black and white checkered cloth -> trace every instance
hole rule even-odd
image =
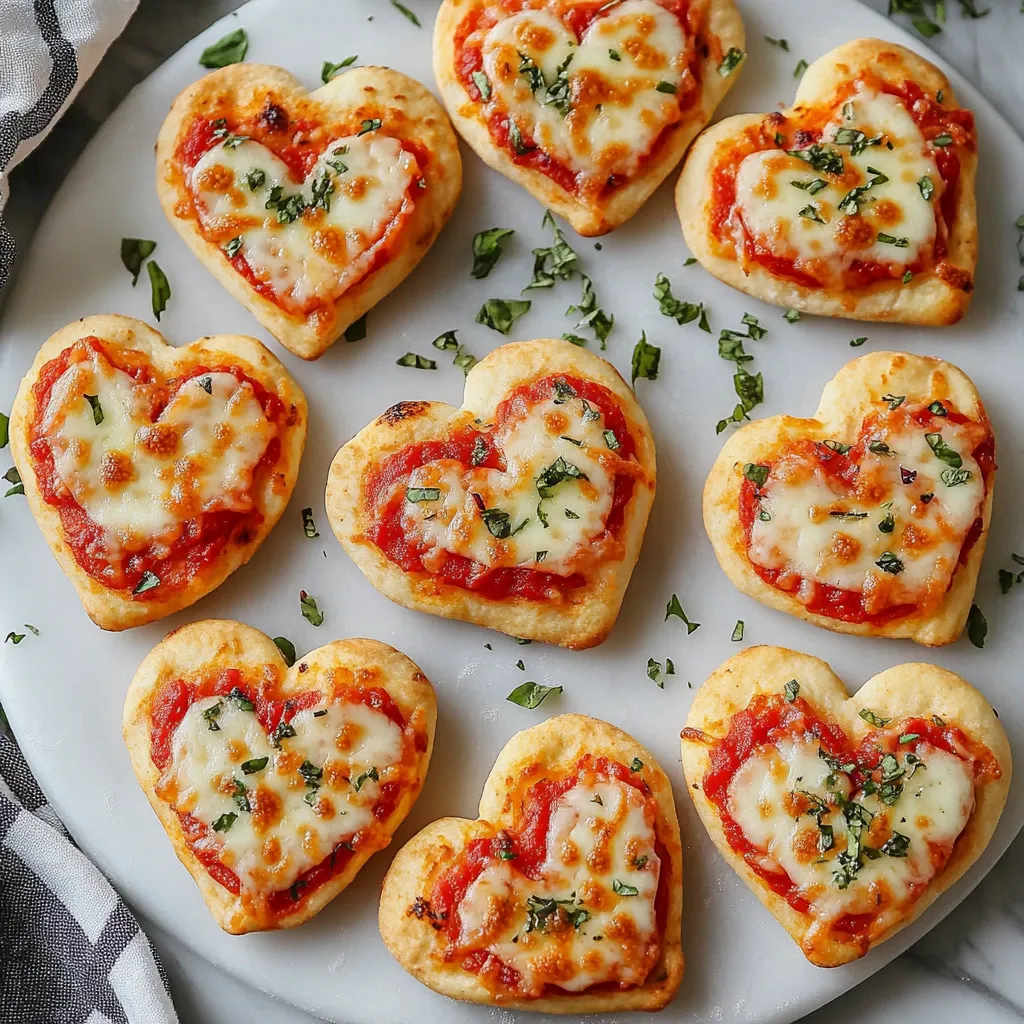
[[[120,35],[139,0],[0,0],[0,290],[9,276],[16,254],[13,240],[1,217],[8,195],[7,177],[12,168],[32,151],[64,111],[110,45]]]
[[[12,738],[0,732],[0,1024],[176,1024],[177,1019],[158,958],[127,906],[95,865],[76,847],[37,784]]]

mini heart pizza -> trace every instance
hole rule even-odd
[[[461,188],[461,161],[454,133],[439,102],[419,83],[389,68],[368,65],[342,72],[311,94],[288,71],[271,66],[240,63],[212,72],[182,92],[174,103],[157,139],[157,191],[167,218],[206,267],[285,347],[302,358],[316,359],[352,324],[398,285],[423,258],[451,214]]]
[[[388,950],[405,969],[429,988],[455,999],[547,1013],[616,1013],[629,1010],[659,1010],[673,998],[681,980],[682,853],[673,795],[667,777],[648,752],[631,737],[612,725],[584,716],[567,713],[517,734],[504,746],[484,785],[477,821],[445,817],[427,826],[398,852],[383,883],[379,912],[380,930]]]
[[[872,677],[852,698],[825,661],[777,646],[750,647],[721,666],[696,693],[682,736],[682,759],[690,796],[721,854],[818,967],[836,966],[853,961],[912,922],[977,861],[995,831],[1011,780],[1011,754],[1005,733],[983,695],[954,673],[930,664],[902,664]]]
[[[307,415],[305,397],[279,361],[255,339],[238,335],[210,336],[175,349],[147,324],[119,315],[97,315],[77,321],[59,330],[43,344],[21,384],[11,413],[10,444],[30,508],[60,566],[69,577],[91,619],[104,629],[120,630],[160,619],[199,600],[250,559],[282,514],[294,488],[306,435]]]
[[[386,644],[365,638],[334,641],[289,665],[272,639],[256,629],[228,620],[205,620],[172,631],[142,662],[129,688],[124,709],[124,737],[138,781],[216,921],[231,934],[292,927],[309,920],[348,886],[371,855],[387,846],[419,794],[430,761],[436,716],[435,696],[429,681],[411,660]]]
[[[933,65],[903,46],[874,39],[857,39],[826,53],[806,69],[790,110],[728,117],[705,132],[692,147],[677,185],[676,201],[686,243],[703,266],[726,284],[771,303],[821,315],[933,325],[954,323],[964,315],[971,297],[977,253],[975,189],[977,145],[973,113],[960,107],[947,78]]]
[[[581,649],[602,643],[614,624],[641,545],[655,490],[655,450],[648,423],[632,392],[609,362],[562,339],[546,339],[503,345],[469,370],[463,407],[409,400],[395,405],[343,446],[331,464],[326,493],[326,510],[337,539],[370,582],[393,601],[413,609],[472,622],[516,636]]]
[[[851,361],[827,384],[813,419],[777,416],[754,422],[737,431],[723,448],[708,477],[703,496],[704,524],[720,564],[738,589],[765,604],[836,632],[912,639],[929,647],[950,643],[958,637],[969,615],[990,522],[996,469],[993,431],[978,392],[964,372],[937,358],[880,351]]]
[[[485,162],[527,190],[546,207],[565,217],[579,234],[603,235],[632,216],[677,164],[693,138],[708,121],[737,76],[745,55],[743,25],[732,0],[629,0],[602,4],[568,4],[553,0],[443,0],[434,28],[434,72],[443,99],[459,133]]]

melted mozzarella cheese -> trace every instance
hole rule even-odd
[[[856,791],[851,795],[874,816],[861,834],[861,843],[883,853],[873,859],[864,856],[853,880],[843,889],[836,883],[837,856],[846,849],[849,831],[845,816],[835,807],[834,792],[850,796],[849,777],[837,773],[838,786],[830,791],[825,783],[831,769],[818,756],[818,740],[805,736],[756,749],[734,774],[728,790],[728,810],[750,842],[765,853],[761,867],[772,872],[784,871],[811,906],[810,913],[824,925],[846,914],[876,913],[880,907],[897,911],[906,906],[940,869],[957,837],[966,825],[975,805],[974,783],[970,765],[953,754],[923,742],[915,751],[924,765],[907,766],[905,755],[897,749],[896,758],[908,774],[900,778],[902,792],[891,806],[881,802],[877,794],[865,796]],[[818,825],[808,811],[807,793],[828,806],[820,821],[833,830],[834,846],[822,852]],[[909,840],[903,857],[884,853],[885,844],[895,832]],[[941,848],[941,859],[936,859],[935,848]]]
[[[40,424],[53,454],[56,473],[64,487],[95,523],[104,529],[109,550],[137,550],[156,539],[169,544],[179,535],[185,521],[207,511],[249,511],[253,506],[251,491],[253,473],[276,429],[265,416],[251,384],[223,371],[189,379],[176,393],[155,422],[151,419],[152,386],[140,385],[93,349],[88,359],[74,363],[56,380]]]
[[[740,240],[747,232],[778,256],[795,259],[826,280],[836,282],[853,261],[909,265],[932,253],[936,229],[935,210],[944,188],[932,149],[902,102],[895,96],[871,90],[862,85],[822,133],[822,144],[843,157],[844,173],[836,176],[814,170],[808,163],[781,150],[760,151],[745,157],[738,168],[735,231]],[[852,131],[862,131],[870,140],[880,135],[881,141],[853,155],[854,146],[835,143],[835,134]],[[886,177],[859,194],[859,202],[842,203],[849,193],[882,176]],[[879,240],[879,234],[900,240],[901,245]]]
[[[592,22],[580,42],[550,9],[526,10],[508,17],[497,11],[500,20],[488,31],[482,46],[484,71],[492,87],[491,104],[507,112],[522,134],[546,152],[603,186],[609,175],[632,176],[663,130],[680,118],[679,92],[694,85],[686,63],[689,42],[676,16],[652,0],[626,0]],[[519,70],[524,56],[533,62],[543,75],[544,85]],[[568,90],[569,113],[560,112],[558,80],[561,67],[562,88]]]
[[[655,830],[643,797],[630,785],[616,780],[575,785],[553,805],[547,841],[547,853],[536,881],[516,872],[515,861],[498,861],[487,867],[469,888],[458,908],[461,931],[458,943],[460,950],[486,949],[519,972],[522,978],[521,989],[526,996],[538,996],[547,983],[575,993],[598,983],[642,984],[658,955],[659,943],[655,906],[661,863],[655,851]],[[579,923],[552,914],[540,926],[528,930],[530,900],[560,900]]]
[[[953,469],[936,456],[925,437],[930,431],[912,425],[881,435],[891,454],[866,452],[854,487],[848,491],[822,471],[819,460],[798,452],[783,456],[774,464],[760,498],[760,514],[754,517],[748,554],[753,563],[797,577],[864,594],[868,610],[904,603],[926,604],[944,594],[957,567],[964,539],[980,513],[985,495],[984,477],[971,454],[973,444],[967,427],[947,422],[940,431],[943,442],[959,454],[967,481],[951,485]],[[897,557],[902,568],[897,574],[885,571],[878,562],[895,567],[885,556],[887,552]],[[925,504],[920,496],[930,493],[935,496]]]
[[[265,282],[282,301],[301,310],[316,301],[333,301],[367,273],[374,258],[374,246],[396,233],[412,205],[408,189],[418,174],[418,162],[396,139],[376,132],[336,139],[325,149],[300,187],[295,185],[284,162],[263,145],[250,139],[234,145],[217,144],[200,158],[187,178],[196,201],[201,226],[223,245],[238,237],[240,252],[258,280]],[[299,194],[307,209],[295,219],[281,222],[277,208],[268,208],[273,189],[281,189],[282,199]],[[326,192],[320,206],[312,205]]]
[[[462,555],[489,567],[526,566],[561,575],[572,574],[583,551],[603,532],[612,506],[617,456],[609,449],[604,418],[596,409],[578,398],[560,401],[551,398],[532,407],[529,414],[492,435],[494,444],[504,453],[506,470],[466,466],[455,460],[438,459],[415,469],[408,478],[408,488],[434,488],[440,495],[434,500],[404,502],[403,524],[407,533],[420,539],[428,547],[422,561],[428,568],[446,552]],[[547,486],[544,481],[560,477],[560,481]],[[543,476],[552,467],[558,467],[551,476]]]
[[[172,761],[160,783],[160,792],[178,812],[190,814],[212,830],[200,842],[217,853],[219,860],[236,874],[245,890],[267,893],[289,888],[301,874],[323,861],[337,845],[374,822],[373,807],[384,784],[402,761],[402,731],[391,719],[361,703],[331,703],[297,712],[290,721],[296,735],[281,739],[279,750],[273,746],[255,714],[228,696],[206,698],[192,703],[172,737]],[[255,768],[250,762],[268,759],[265,767]]]

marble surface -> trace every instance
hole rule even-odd
[[[881,972],[841,998],[840,1020],[856,1018],[859,1024],[928,1020],[934,1024],[970,1019],[976,1024],[1003,1024],[1024,1019],[1024,833],[975,892],[928,935]],[[11,177],[12,197],[8,212],[11,229],[22,251],[26,248],[45,206],[93,131],[136,83],[207,25],[241,5],[235,0],[141,0],[140,9],[54,132]],[[1024,66],[1020,63],[1024,41],[1024,15],[1017,0],[988,0],[993,10],[978,20],[961,17],[958,4],[949,4],[949,18],[942,32],[928,43],[982,90],[1018,133],[1024,135]],[[308,1024],[313,1018],[272,1000],[219,972],[157,929],[149,931],[164,958],[183,1024],[232,1024],[238,1020],[258,1019],[264,1024]],[[835,1008],[824,1008],[804,1019],[807,1024],[824,1024],[835,1019]],[[888,0],[868,0],[868,5],[885,13]],[[727,1009],[721,1009],[717,1019],[726,1019]],[[1023,211],[1006,211],[1011,219]]]

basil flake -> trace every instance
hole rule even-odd
[[[147,570],[142,575],[132,592],[134,596],[138,596],[159,586],[161,581],[153,572]]]
[[[767,481],[770,471],[769,465],[748,463],[743,466],[743,474],[745,478],[753,483],[759,488],[763,487]]]
[[[0,449],[7,447],[9,440],[9,417],[0,411]]]
[[[687,634],[690,635],[700,626],[700,623],[690,621],[682,607],[677,595],[673,593],[666,607],[665,622],[671,616],[679,617],[687,628]]]
[[[661,354],[661,348],[647,343],[646,332],[642,332],[641,338],[635,345],[631,361],[631,384],[635,385],[636,379],[641,378],[656,380],[658,376]]]
[[[481,100],[485,102],[491,98],[492,91],[490,82],[486,75],[483,71],[478,70],[471,73],[471,78],[479,93]]]
[[[897,575],[903,572],[905,567],[903,561],[890,551],[884,551],[874,564],[880,568],[885,572],[891,575]]]
[[[788,154],[808,163],[814,170],[829,174],[840,175],[844,173],[844,160],[842,155],[829,147],[816,143],[806,148],[784,151]]]
[[[806,71],[809,66],[808,62],[805,59],[801,58],[798,62],[794,70],[793,75],[794,78],[798,78]]]
[[[391,0],[392,6],[398,10],[408,20],[414,25],[418,27],[422,27],[420,21],[414,12],[397,0]]]
[[[324,616],[319,608],[315,599],[303,590],[300,590],[300,610],[302,615],[309,623],[315,627],[319,627],[324,622]]]
[[[233,812],[225,812],[218,817],[212,824],[212,829],[216,832],[224,832],[228,831],[237,819],[237,815]]]
[[[351,323],[344,332],[344,338],[347,343],[351,343],[364,340],[366,336],[366,331],[367,315],[365,314]]]
[[[493,298],[487,300],[476,314],[475,321],[491,328],[506,336],[517,320],[530,310],[532,304],[530,300],[507,299],[499,299]]]
[[[640,892],[636,886],[623,883],[616,878],[613,881],[612,889],[615,894],[626,897],[636,896]]]
[[[668,94],[676,94],[679,88],[674,84],[664,80],[659,81],[655,87],[658,92]]]
[[[641,771],[644,767],[644,762],[638,757],[634,757],[629,766],[629,772],[634,773]]]
[[[146,265],[151,286],[151,307],[154,315],[159,322],[161,313],[165,310],[171,294],[171,289],[166,275],[155,260],[152,260]]]
[[[940,433],[925,433],[925,439],[935,456],[947,465],[954,469],[962,468],[962,458],[958,452],[946,444]]]
[[[897,237],[884,232],[879,232],[876,237],[878,242],[893,245],[900,248],[905,248],[909,246],[909,239],[906,237]]]
[[[486,278],[496,264],[502,254],[501,241],[514,234],[514,229],[508,229],[495,227],[478,233],[474,237],[472,245],[473,265],[471,273],[473,278],[479,279]]]
[[[564,691],[562,686],[549,687],[535,682],[525,682],[514,688],[508,696],[506,700],[526,709],[531,710],[537,708],[551,693],[558,694]]]
[[[368,780],[379,781],[379,773],[376,767],[372,766],[360,774],[352,783],[354,789],[357,793]]]
[[[328,83],[332,79],[343,69],[352,65],[357,59],[359,55],[352,55],[337,63],[333,63],[325,60],[322,65],[321,74],[321,79],[324,84]]]
[[[653,295],[659,304],[659,311],[664,315],[675,320],[677,324],[682,325],[696,320],[701,312],[702,306],[696,303],[692,303],[677,299],[672,295],[670,280],[662,273],[658,273],[655,280]]]
[[[282,636],[272,638],[274,643],[280,652],[288,668],[292,667],[296,660],[296,650],[294,644],[288,639]]]
[[[801,317],[800,311],[794,308],[789,308],[784,311],[783,318],[791,324],[798,322]]]
[[[436,370],[437,364],[435,360],[410,352],[408,352],[396,360],[396,364],[403,367],[432,370]]]
[[[965,483],[972,478],[972,471],[965,469],[956,469],[950,468],[942,471],[940,475],[941,482],[949,487],[958,486]]]
[[[924,175],[917,181],[917,185],[922,196],[928,202],[934,193],[934,184],[928,175]]]
[[[268,755],[263,757],[250,759],[244,762],[240,765],[243,774],[250,775],[262,770],[267,766],[269,759]]]
[[[122,238],[120,245],[120,254],[123,265],[132,275],[132,286],[136,286],[144,261],[155,251],[156,241],[134,238]]]
[[[406,489],[406,500],[413,503],[439,500],[441,496],[441,492],[440,488],[434,487],[420,487],[408,486]]]
[[[988,627],[984,614],[976,604],[972,604],[968,616],[966,626],[967,634],[970,641],[977,648],[984,648]]]
[[[742,641],[744,636],[744,629],[745,625],[743,620],[737,620],[731,636],[731,641],[736,642]]]
[[[355,134],[359,137],[373,131],[380,130],[383,121],[379,118],[370,118],[362,120],[360,130]]]
[[[880,729],[885,727],[893,719],[880,717],[870,710],[866,708],[862,708],[859,712],[860,717],[874,727]],[[883,780],[886,774],[883,771]]]
[[[796,679],[792,679],[784,685],[785,700],[791,703],[795,701],[799,693],[799,684]]]
[[[301,514],[304,532],[306,537],[310,539],[318,538],[320,535],[316,528],[311,507],[306,507],[301,510]]]
[[[241,27],[221,37],[221,38],[203,50],[199,58],[199,65],[211,69],[221,68],[244,60],[247,52],[248,44],[247,32]]]
[[[730,47],[723,58],[717,69],[718,74],[724,78],[729,76],[739,65],[745,58],[746,54],[741,50],[736,47]]]

